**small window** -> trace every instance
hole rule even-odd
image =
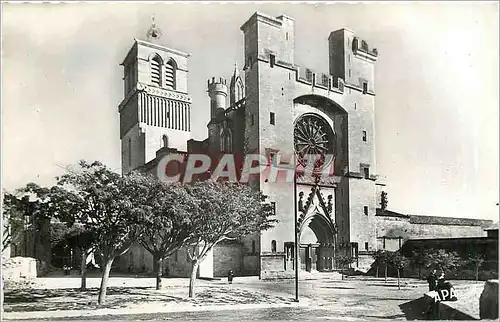
[[[168,139],[167,135],[163,135],[162,139],[163,145],[164,148],[168,148]]]
[[[368,242],[365,242],[365,249],[367,252],[369,247],[368,246]]]
[[[252,241],[252,254],[256,253],[256,245],[255,241]]]
[[[286,40],[288,40],[288,32],[286,32]]]
[[[369,83],[365,82],[363,84],[363,94],[367,94],[368,88],[368,84]]]
[[[275,56],[271,54],[270,57],[270,67],[273,68],[275,64]]]
[[[348,72],[348,76],[351,77],[351,69],[349,69]]]
[[[131,138],[129,138],[128,143],[128,159],[129,167],[132,167],[132,147]]]
[[[251,126],[255,125],[254,124],[254,116],[255,115],[251,114]]]
[[[362,138],[365,143],[367,140],[367,132],[365,131],[363,131],[363,135]]]
[[[366,167],[362,170],[364,170],[364,177],[365,179],[369,179],[370,177],[369,173],[369,169],[370,168]]]
[[[368,206],[364,206],[364,215],[367,216],[368,216]]]
[[[270,114],[270,123],[271,125],[275,125],[275,115],[272,111]]]
[[[276,253],[276,240],[272,240],[271,245],[271,251],[272,253]]]
[[[357,103],[354,104],[354,109],[357,109]]]

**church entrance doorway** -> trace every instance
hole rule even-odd
[[[301,227],[299,256],[301,270],[309,272],[320,271],[329,271],[333,270],[335,253],[333,240],[334,236],[332,231],[321,214],[314,215]]]

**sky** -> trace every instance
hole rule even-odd
[[[132,45],[134,37],[144,39],[154,14],[156,24],[163,32],[161,41],[165,46],[190,53],[188,89],[193,99],[192,137],[199,140],[206,139],[209,116],[209,99],[206,92],[206,81],[213,76],[229,78],[235,65],[243,66],[243,35],[239,28],[256,10],[274,16],[284,14],[295,18],[295,63],[320,72],[328,72],[328,35],[335,30],[348,27],[380,52],[375,68],[376,106],[376,150],[378,174],[386,177],[389,209],[408,214],[478,218],[498,220],[499,182],[499,61],[498,3],[457,2],[408,3],[262,4],[206,4],[129,3],[2,4],[2,188],[10,191],[31,181],[50,186],[65,167],[81,159],[99,160],[118,172],[121,166],[118,105],[123,98],[122,69],[119,65]]]

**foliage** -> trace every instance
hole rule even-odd
[[[408,258],[403,255],[398,251],[394,252],[388,252],[388,256],[387,260],[389,264],[398,270],[400,270],[407,266],[410,262]]]
[[[388,253],[386,250],[380,249],[379,249],[372,254],[372,258],[374,259],[376,263],[386,263],[388,259]]]
[[[455,268],[461,265],[461,259],[456,252],[449,252],[443,249],[437,249],[433,250],[429,250],[424,258],[425,266],[439,269],[445,272]]]
[[[477,282],[479,279],[479,269],[483,264],[485,260],[485,259],[484,255],[475,253],[470,253],[467,260],[468,263],[473,265],[475,269],[475,278]]]
[[[394,252],[390,252],[389,251],[387,260],[390,264],[392,266],[397,269],[397,276],[398,280],[397,281],[398,285],[398,289],[400,289],[400,273],[402,269],[408,265],[410,261],[403,255],[398,251]]]
[[[89,163],[85,161],[81,161],[77,170],[67,169],[66,173],[59,178],[57,186],[51,189],[53,205],[53,211],[56,216],[69,224],[78,223],[92,236],[99,236],[95,241],[96,248],[105,265],[101,285],[98,303],[102,304],[105,300],[107,282],[112,263],[116,257],[124,254],[137,239],[140,232],[138,225],[140,217],[145,207],[139,203],[141,197],[134,185],[136,183],[128,177],[122,177],[99,162]],[[82,241],[86,239],[76,239]]]
[[[253,190],[249,185],[227,182],[216,182],[208,180],[185,186],[188,192],[196,202],[195,207],[191,213],[192,234],[188,251],[188,256],[192,264],[192,270],[189,295],[193,296],[194,279],[198,265],[205,258],[207,253],[218,243],[224,240],[233,240],[252,233],[270,229],[277,221],[273,218],[274,214],[271,204],[265,202],[267,198],[259,191]]]
[[[2,228],[4,233],[2,244],[3,251],[13,243],[17,243],[25,231],[32,231],[38,234],[40,230],[40,224],[43,220],[51,217],[50,208],[49,189],[40,186],[34,183],[28,183],[25,187],[17,189],[12,193],[5,192],[3,198],[3,217],[4,223]]]
[[[387,209],[388,201],[387,196],[387,192],[383,191],[381,193],[381,200],[380,205],[382,210],[386,210]]]
[[[162,269],[161,264],[163,259],[169,256],[179,249],[192,235],[192,229],[190,213],[195,212],[196,202],[193,195],[189,195],[183,184],[171,182],[163,182],[152,176],[148,176],[139,174],[131,174],[129,178],[131,182],[136,186],[138,195],[142,198],[139,202],[143,207],[143,211],[140,220],[142,230],[139,241],[154,257],[157,276],[157,289],[161,289],[161,275]]]

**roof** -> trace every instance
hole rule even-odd
[[[495,223],[484,229],[486,231],[500,230],[499,229],[499,223],[497,223],[499,222]]]
[[[377,208],[376,212],[376,216],[383,217],[387,217],[404,218],[409,219],[410,224],[426,224],[439,225],[462,226],[471,226],[490,227],[494,221],[488,220],[465,218],[450,217],[430,216],[403,214],[394,211],[388,210],[384,210]]]

